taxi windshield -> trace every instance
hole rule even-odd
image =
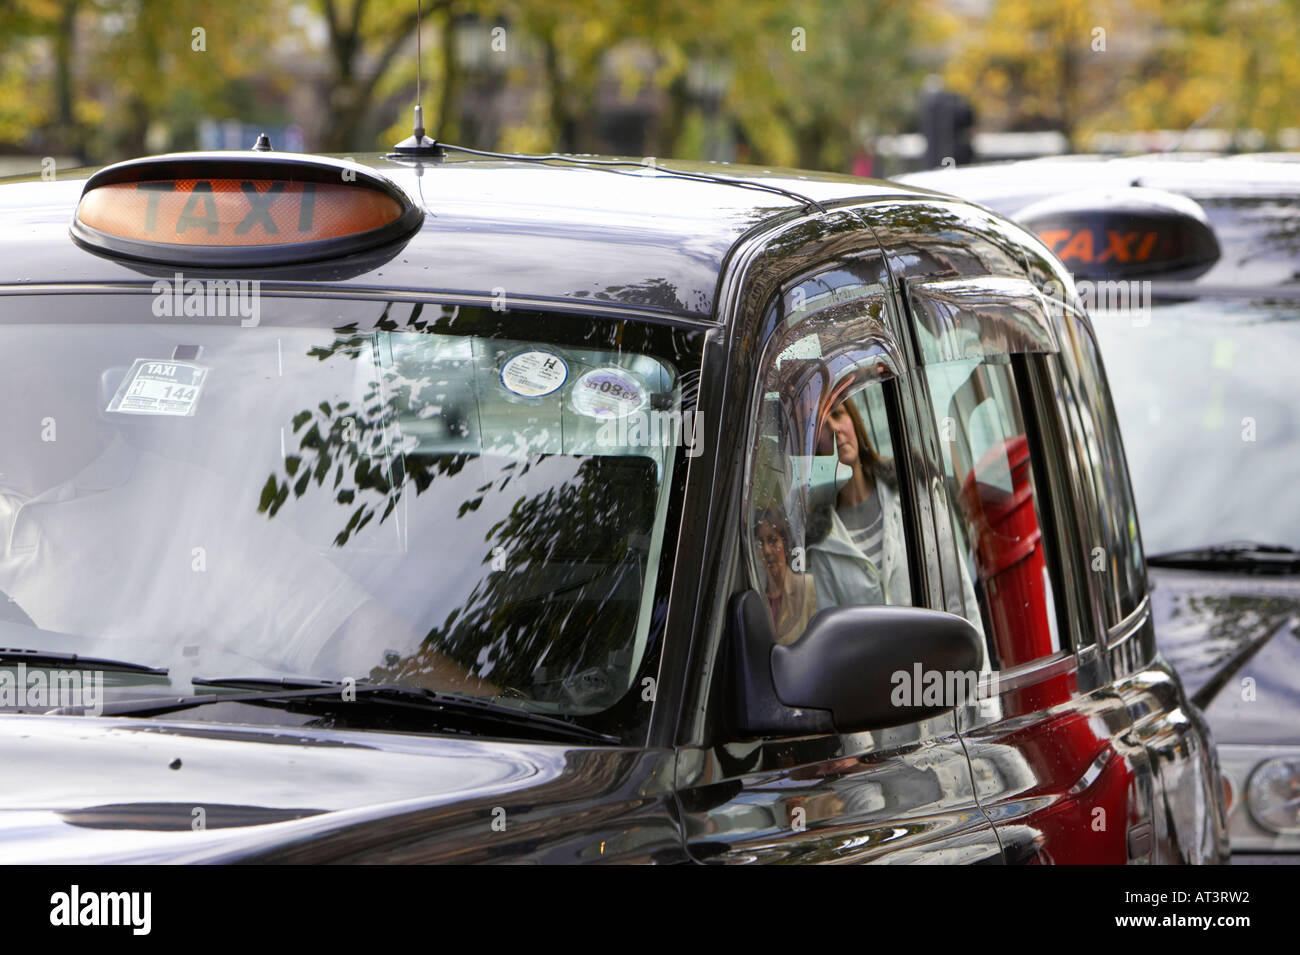
[[[356,679],[501,700],[524,709],[567,718],[600,713],[635,691],[658,651],[655,607],[671,565],[671,520],[693,439],[693,407],[683,405],[683,383],[698,374],[698,343],[687,333],[620,320],[392,303],[261,297],[256,325],[246,318],[159,317],[151,296],[63,295],[4,299],[0,318],[0,646],[110,658],[169,670],[155,692],[173,694],[189,679]]]
[[[1134,309],[1094,312],[1093,319],[1123,435],[1147,553],[1156,554],[1244,541],[1300,548],[1300,509],[1295,492],[1295,467],[1300,458],[1300,413],[1295,400],[1295,356],[1300,353],[1300,303],[1200,299]]]

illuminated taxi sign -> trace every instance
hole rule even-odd
[[[108,166],[86,181],[71,231],[78,241],[111,254],[157,262],[213,266],[250,266],[283,264],[343,255],[405,238],[419,226],[424,215],[401,190],[385,178],[357,164],[315,157],[268,156],[264,153],[204,153],[154,157]]]
[[[1134,187],[1119,190],[1074,192],[1037,202],[1016,214],[1015,218],[1034,232],[1077,278],[1098,279],[1137,277],[1158,277],[1164,279],[1191,279],[1207,270],[1220,256],[1219,244],[1203,210],[1191,199],[1157,190]]]

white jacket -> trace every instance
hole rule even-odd
[[[808,570],[814,577],[818,608],[859,605],[909,605],[911,601],[906,556],[906,542],[900,503],[896,492],[883,481],[876,480],[876,492],[879,496],[883,519],[882,566],[878,567],[854,544],[838,513],[832,512],[830,529],[825,538],[808,547]]]
[[[914,604],[911,593],[906,556],[906,538],[898,493],[882,480],[877,480],[875,486],[880,498],[883,519],[882,566],[878,567],[854,544],[838,513],[832,512],[830,529],[824,539],[808,547],[807,569],[814,579],[818,609],[838,606],[879,605],[909,606]],[[967,617],[984,639],[983,624],[970,573],[959,553],[962,594]],[[988,672],[990,665],[986,639],[983,647],[982,672]]]

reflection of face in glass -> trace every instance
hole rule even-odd
[[[819,431],[817,450],[818,454],[836,454],[840,462],[849,466],[855,466],[859,459],[858,441],[853,420],[845,404],[841,402],[831,408]]]
[[[766,571],[770,589],[777,592],[783,588],[787,566],[786,548],[783,536],[773,524],[764,522],[758,525],[756,536],[756,549]]]

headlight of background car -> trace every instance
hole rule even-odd
[[[1280,834],[1300,834],[1300,757],[1280,757],[1267,760],[1259,765],[1251,775],[1248,783],[1246,797],[1251,814],[1257,823],[1267,829]]]

